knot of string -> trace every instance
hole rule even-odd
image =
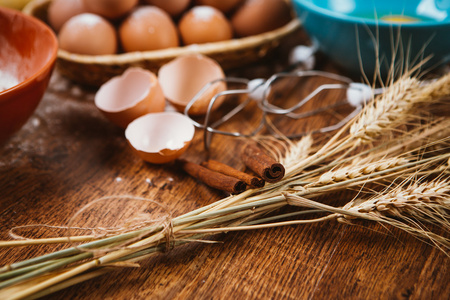
[[[168,252],[174,248],[175,246],[175,238],[173,228],[173,223],[172,218],[167,217],[166,220],[163,231],[164,234],[166,239],[166,244],[165,251]]]
[[[98,255],[115,250],[139,248],[151,244],[157,244],[158,241],[153,240],[149,237],[159,232],[165,236],[166,244],[166,251],[172,250],[175,245],[172,217],[170,210],[164,205],[156,201],[145,198],[124,195],[120,196],[108,196],[97,199],[85,205],[72,215],[67,225],[60,225],[37,224],[17,226],[13,227],[9,232],[10,237],[17,240],[23,240],[42,239],[42,233],[36,234],[30,238],[18,233],[17,230],[39,228],[49,229],[54,231],[63,229],[67,231],[67,235],[62,237],[56,233],[57,238],[48,238],[50,244],[52,239],[57,239],[59,243],[69,243],[73,247],[83,252],[91,252],[95,255]],[[135,201],[144,201],[155,205],[161,209],[159,216],[153,215],[150,213],[142,213],[138,214],[132,218],[126,219],[125,222],[116,226],[74,226],[74,224],[79,217],[88,212],[89,218],[95,217],[88,210],[100,202],[106,202],[109,204],[116,200]],[[84,247],[78,243],[83,241],[90,241],[107,237],[112,237],[111,243],[99,248]],[[88,231],[88,235],[81,236],[72,234],[72,230],[83,231]],[[102,209],[106,209],[107,205],[102,205]],[[108,215],[108,210],[105,215]],[[149,238],[147,243],[146,238]],[[80,237],[86,240],[80,239]]]

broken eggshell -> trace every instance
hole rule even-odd
[[[135,119],[148,113],[165,111],[165,99],[160,85],[157,80],[156,75],[149,71],[139,68],[129,68],[120,76],[114,77],[100,87],[95,96],[95,104],[100,111],[111,121],[122,128],[126,128],[129,123]]]
[[[158,78],[167,101],[171,103],[178,111],[183,112],[187,105],[205,85],[215,80],[224,79],[225,75],[220,65],[214,60],[206,56],[199,54],[189,54],[180,56],[164,65],[160,69],[158,73]],[[209,103],[215,94],[226,90],[226,84],[222,80],[213,84],[198,98],[189,111],[190,115],[198,116],[206,114]],[[213,109],[220,105],[220,101],[217,101]]]
[[[163,164],[174,160],[185,152],[193,138],[195,132],[195,128],[191,120],[184,115],[177,112],[163,112],[159,113],[151,113],[140,117],[131,122],[125,130],[125,135],[129,143],[136,153],[140,157],[145,161],[156,164]]]

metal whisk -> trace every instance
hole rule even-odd
[[[204,146],[206,150],[209,150],[213,133],[236,137],[250,137],[256,135],[264,128],[270,129],[275,136],[276,134],[267,123],[266,115],[277,115],[296,120],[308,117],[342,105],[349,105],[355,109],[341,120],[335,124],[327,126],[311,132],[304,132],[297,134],[287,135],[288,138],[297,138],[309,133],[323,133],[335,130],[343,126],[356,115],[369,100],[376,94],[380,93],[381,89],[373,89],[366,84],[353,82],[350,78],[343,76],[327,72],[315,70],[294,70],[296,71],[278,73],[273,75],[266,80],[260,78],[251,80],[244,78],[230,77],[213,81],[205,85],[191,100],[187,105],[184,112],[186,116],[190,117],[196,127],[204,130]],[[280,80],[292,78],[297,79],[307,77],[320,77],[340,83],[323,84],[315,89],[305,97],[301,99],[294,105],[288,108],[282,108],[270,102],[268,97],[276,82]],[[245,108],[252,102],[256,102],[258,109],[262,112],[263,116],[257,126],[250,133],[232,132],[224,131],[217,128],[226,122]],[[219,82],[225,82],[228,86],[237,84],[243,86],[242,88],[229,89],[215,94],[210,101],[208,107],[203,123],[196,122],[190,115],[189,112],[192,107],[209,88]],[[294,112],[315,97],[326,90],[346,90],[346,97],[343,101],[328,106],[305,112],[298,113]],[[214,106],[220,97],[230,96],[228,95],[246,95],[245,100],[217,120],[212,121],[212,112]],[[309,61],[315,52],[313,48],[306,57]],[[312,67],[313,63],[306,64],[302,60],[302,65]]]

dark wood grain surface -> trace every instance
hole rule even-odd
[[[323,223],[215,235],[208,239],[219,243],[209,244],[194,242],[157,255],[142,262],[140,268],[118,268],[107,274],[53,294],[48,299],[407,299],[448,299],[450,294],[450,259],[440,250],[398,230],[367,222],[361,222],[353,226],[332,221]],[[0,240],[9,240],[8,231],[16,225],[43,224],[65,226],[76,212],[91,201],[105,196],[128,195],[148,198],[163,204],[176,216],[208,204],[226,195],[207,187],[184,174],[173,164],[158,166],[143,162],[132,152],[125,139],[123,131],[110,123],[95,108],[93,101],[95,91],[74,85],[55,73],[49,88],[36,112],[22,130],[0,147]],[[228,73],[250,78],[265,77],[283,68],[287,51],[294,44],[302,42],[301,33],[297,33],[275,53],[259,63]],[[238,168],[242,167],[234,151],[242,141],[231,138],[215,136],[210,157]],[[1,265],[36,256],[64,246],[43,246],[0,249]],[[203,149],[201,132],[197,132],[195,139],[184,157],[199,162],[209,157]],[[105,209],[117,212],[127,209],[120,205],[109,205],[91,212],[89,219],[92,225]],[[316,67],[339,72],[322,57]],[[339,203],[338,198],[323,200]],[[328,97],[337,97],[331,92]]]

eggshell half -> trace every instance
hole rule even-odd
[[[195,132],[195,128],[191,120],[184,115],[176,112],[163,112],[159,113],[153,113],[142,116],[136,119],[130,123],[125,131],[125,135],[130,145],[141,158],[145,161],[156,164],[163,164],[174,160],[185,152],[193,138]]]
[[[162,89],[158,82],[156,75],[149,71],[139,68],[129,68],[120,76],[114,77],[100,87],[95,96],[95,104],[100,111],[111,121],[121,127],[126,128],[129,123],[135,119],[143,115],[154,112],[162,112],[165,108],[165,100]]]
[[[183,112],[186,106],[205,85],[215,80],[226,78],[221,67],[215,60],[200,54],[187,54],[179,57],[162,66],[158,73],[158,79],[161,85],[164,94],[167,100],[179,111]],[[207,111],[210,101],[215,94],[226,90],[226,84],[221,81],[210,86],[194,104],[189,111],[189,115],[204,115]],[[221,104],[216,102],[215,109]]]

